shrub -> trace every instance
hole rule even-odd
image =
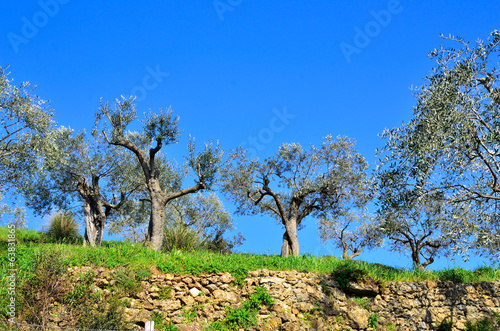
[[[170,321],[165,321],[164,318],[163,312],[154,311],[151,316],[151,318],[154,322],[154,327],[156,330],[167,331],[176,331],[179,329]]]
[[[121,268],[116,271],[114,275],[115,283],[115,287],[117,288],[126,295],[130,295],[135,294],[141,291],[142,287],[141,283],[142,279],[151,275],[150,271],[144,268]]]
[[[21,303],[21,315],[24,315],[26,321],[33,324],[44,325],[49,321],[51,304],[64,296],[65,289],[64,287],[63,276],[65,272],[65,263],[60,256],[60,253],[56,251],[37,253],[33,256],[31,274],[27,276],[26,282],[22,285],[20,293]]]
[[[74,284],[73,289],[66,294],[64,301],[70,308],[71,321],[74,322],[72,326],[86,329],[121,330],[130,329],[131,326],[125,321],[124,312],[124,303],[118,297],[119,293],[115,293],[105,298],[101,295],[102,291],[95,291],[94,282],[95,274],[91,271],[83,275],[80,275],[78,281]]]
[[[350,282],[356,282],[364,280],[368,278],[368,272],[364,270],[351,265],[347,265],[346,267],[340,269],[334,270],[333,275],[333,279],[339,284],[340,288],[345,289]]]
[[[230,239],[226,239],[222,237],[224,231],[217,231],[217,232],[214,238],[207,241],[206,242],[205,246],[207,250],[215,252],[222,254],[228,254],[233,253],[233,249],[238,246],[241,246],[245,240],[245,238],[239,232],[237,236],[234,236],[232,240]]]
[[[233,309],[227,306],[226,314],[226,318],[222,321],[213,322],[210,326],[208,330],[213,331],[239,330],[243,328],[246,329],[257,324],[257,313],[262,305],[270,306],[274,303],[274,299],[269,295],[265,287],[257,287],[256,292],[249,297],[247,301],[244,302],[242,308]]]
[[[452,331],[453,324],[451,320],[443,320],[437,328],[436,330],[439,331]]]
[[[169,252],[173,250],[192,251],[200,249],[205,243],[202,237],[198,234],[192,229],[180,223],[175,223],[165,228],[164,239],[162,250]]]
[[[57,213],[51,217],[49,228],[46,233],[46,234],[50,241],[60,243],[78,243],[82,242],[82,236],[78,232],[78,225],[75,220],[74,215],[70,212],[63,212],[65,211]]]
[[[469,321],[466,322],[466,331],[495,331],[499,329],[495,326],[493,321],[489,319],[482,319],[478,321],[474,323],[473,323]]]

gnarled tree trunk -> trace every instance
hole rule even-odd
[[[104,233],[105,222],[106,218],[102,205],[90,197],[84,198],[84,204],[83,208],[84,212],[85,229],[84,242],[84,246],[88,244],[93,247],[97,245],[101,245]]]
[[[281,253],[281,257],[288,257],[289,255],[298,256],[299,254],[299,244],[297,234],[297,221],[294,219],[289,219],[285,225],[286,230],[283,236],[283,241]]]
[[[150,221],[148,227],[148,233],[146,239],[152,249],[159,251],[162,247],[164,234],[165,214],[165,207],[166,203],[165,195],[162,191],[157,180],[151,179],[149,183],[149,187],[151,202],[151,206]]]

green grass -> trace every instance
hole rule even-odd
[[[19,274],[28,273],[35,253],[46,251],[57,251],[63,256],[67,266],[78,266],[91,265],[99,267],[114,268],[126,265],[126,269],[149,269],[152,265],[161,271],[180,275],[225,272],[230,272],[240,284],[246,276],[248,271],[257,269],[284,270],[293,270],[326,274],[331,274],[333,270],[344,269],[360,269],[365,271],[367,275],[380,282],[403,281],[440,280],[459,282],[493,281],[500,279],[500,268],[496,266],[485,266],[472,271],[459,268],[435,271],[423,270],[400,269],[377,264],[373,264],[361,261],[346,261],[330,256],[319,257],[310,255],[282,258],[276,255],[259,255],[239,253],[226,255],[205,251],[184,252],[177,250],[167,253],[157,252],[137,244],[133,244],[129,242],[105,241],[101,247],[84,247],[77,245],[45,243],[38,243],[36,239],[41,234],[35,231],[21,229],[16,232],[17,245],[16,250],[16,266]],[[7,271],[7,231],[6,227],[0,227],[0,273],[2,277]]]

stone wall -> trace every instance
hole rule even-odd
[[[500,281],[492,282],[455,284],[451,282],[429,281],[407,283],[403,282],[387,283],[380,287],[374,283],[358,284],[349,284],[345,293],[331,277],[333,276],[293,271],[251,270],[242,287],[235,285],[233,277],[228,273],[194,276],[178,276],[155,271],[151,278],[142,280],[142,290],[129,298],[126,313],[127,318],[139,325],[151,319],[151,314],[155,311],[160,311],[182,330],[201,330],[213,321],[223,319],[225,315],[227,306],[234,308],[240,307],[243,301],[252,294],[256,286],[265,286],[272,297],[276,299],[276,303],[270,308],[260,309],[258,317],[259,323],[255,330],[350,330],[375,330],[369,326],[369,319],[377,321],[377,330],[433,330],[444,320],[452,319],[455,330],[465,330],[465,322],[491,316],[493,312],[500,312]],[[102,291],[106,295],[113,284],[115,270],[96,269],[95,290]],[[90,268],[70,268],[71,274],[76,275]],[[192,313],[192,320],[187,320],[187,311]]]

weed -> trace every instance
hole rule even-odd
[[[185,319],[184,323],[190,323],[194,321],[196,319],[197,315],[199,309],[203,309],[203,305],[199,304],[197,304],[195,305],[189,309],[183,309],[183,313],[180,315],[183,316]]]
[[[124,312],[124,303],[115,296],[110,296],[105,300],[97,293],[92,294],[84,307],[87,309],[82,309],[78,322],[79,327],[89,329],[118,330],[128,329],[131,326],[125,321]]]
[[[390,323],[386,326],[386,330],[389,331],[395,331],[396,329],[396,325],[392,322],[388,322]]]
[[[172,298],[173,297],[173,293],[172,288],[171,286],[167,286],[160,288],[160,289],[158,293],[160,299],[163,300],[167,300]]]
[[[348,303],[359,306],[361,308],[367,310],[369,310],[371,306],[371,301],[369,298],[365,297],[353,297],[355,298],[350,298],[348,299]]]
[[[466,331],[494,331],[499,329],[493,324],[497,324],[492,321],[493,320],[487,319],[482,319],[473,323],[469,321],[466,322]]]
[[[453,326],[453,324],[451,320],[443,320],[439,325],[436,330],[439,331],[451,331]]]
[[[255,292],[254,294],[249,297],[247,301],[245,301],[243,305],[245,309],[252,310],[257,310],[263,305],[268,306],[268,307],[273,305],[275,301],[268,293],[266,288],[264,287],[256,287]]]
[[[79,280],[71,291],[67,293],[65,297],[64,302],[72,306],[77,306],[84,302],[86,298],[91,292],[91,287],[93,283],[94,273],[91,271],[87,273],[79,275]]]
[[[368,326],[376,330],[376,329],[378,325],[378,316],[375,314],[371,314],[368,318]]]
[[[247,301],[244,302],[242,308],[232,309],[229,307],[226,308],[226,318],[222,321],[213,322],[207,330],[214,331],[238,330],[243,328],[247,329],[257,324],[257,313],[262,305],[270,306],[274,303],[274,299],[269,295],[265,287],[257,287],[255,293],[250,296]]]
[[[62,277],[65,271],[65,264],[58,251],[36,253],[33,257],[31,275],[21,288],[21,299],[22,313],[28,323],[43,325],[47,324],[50,314],[50,307],[52,303],[64,297],[64,283]]]
[[[176,331],[179,329],[170,321],[165,321],[163,314],[163,312],[154,311],[151,316],[152,321],[154,321],[154,328],[158,330],[165,331]]]
[[[116,271],[114,275],[116,287],[120,290],[126,295],[132,295],[137,293],[141,291],[142,287],[141,282],[142,279],[150,276],[150,272],[145,268],[141,267],[142,268],[121,268]]]

